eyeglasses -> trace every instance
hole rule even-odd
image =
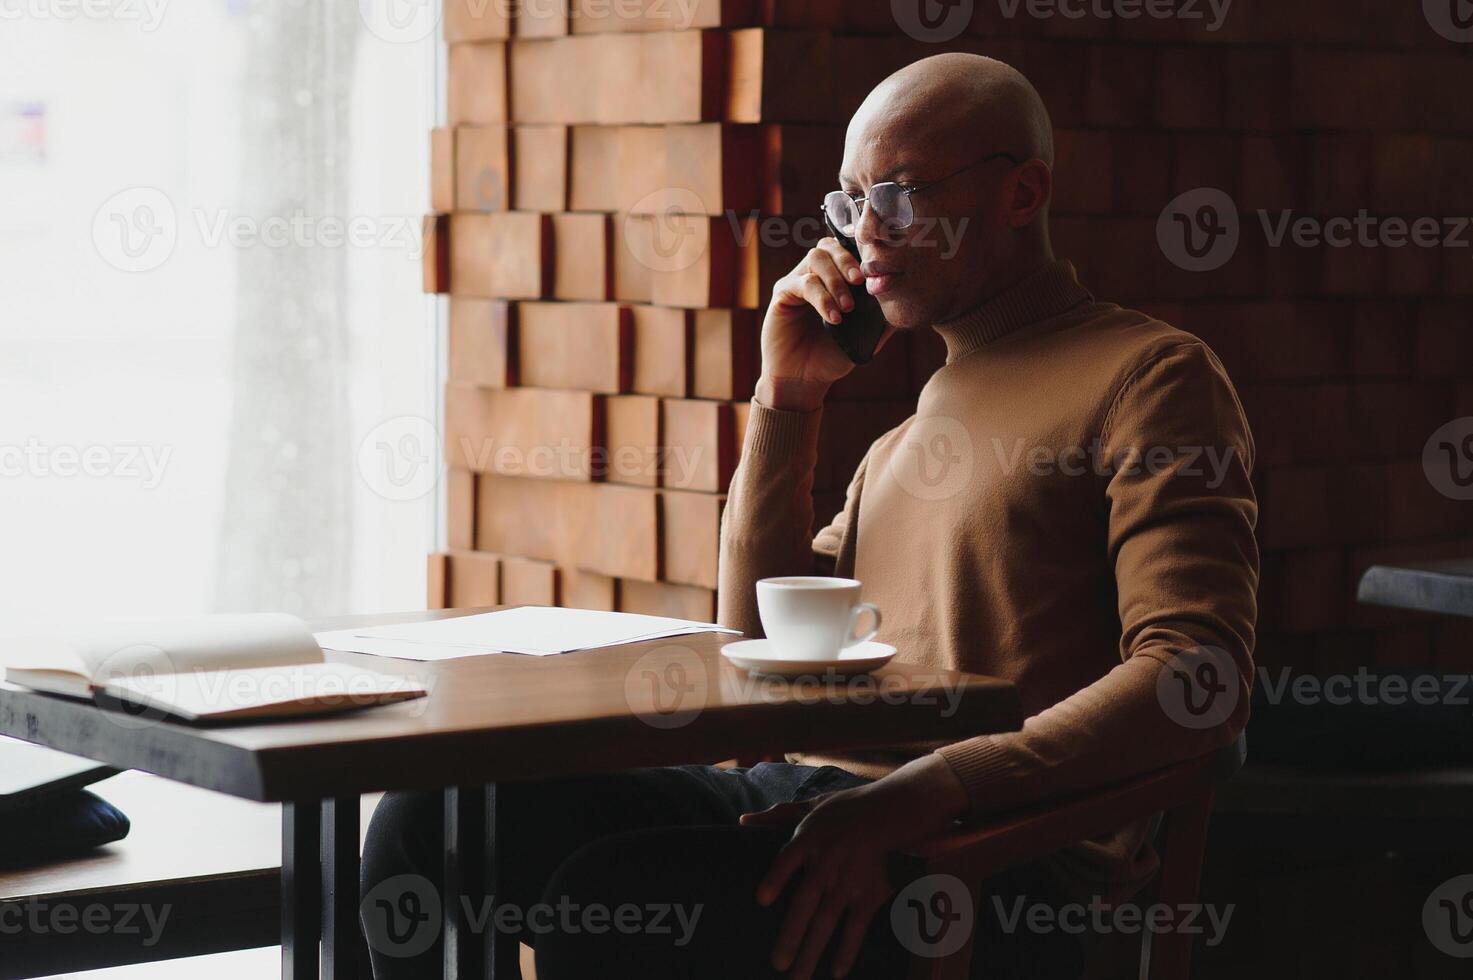
[[[906,187],[892,181],[873,185],[867,197],[858,198],[843,190],[831,192],[825,197],[824,208],[830,222],[846,237],[853,238],[862,215],[862,205],[867,204],[874,209],[887,231],[902,231],[911,227],[915,220],[914,206],[911,200],[912,195],[931,189],[957,176],[998,159],[1008,159],[1015,167],[1023,162],[1017,155],[1007,152],[998,152],[937,180],[920,186]]]

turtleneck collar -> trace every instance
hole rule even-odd
[[[1019,330],[1054,318],[1093,303],[1093,296],[1078,282],[1072,263],[1060,260],[1049,263],[968,313],[952,321],[936,324],[934,328],[947,344],[949,364]]]

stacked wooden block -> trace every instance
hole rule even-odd
[[[719,524],[760,364],[760,323],[772,287],[822,235],[819,204],[836,184],[848,111],[835,107],[837,2],[531,2],[515,5],[447,0],[443,24],[449,48],[448,125],[432,134],[432,216],[427,220],[426,289],[449,294],[450,365],[443,434],[448,460],[449,552],[431,557],[431,606],[542,603],[709,618],[715,615]],[[892,343],[873,366],[837,387],[827,418],[814,499],[820,524],[838,513],[849,478],[872,439],[910,415],[919,386],[943,357],[938,341]]]

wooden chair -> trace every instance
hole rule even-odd
[[[948,874],[970,884],[974,909],[983,907],[978,885],[997,873],[1038,860],[1082,840],[1103,835],[1132,821],[1163,812],[1165,820],[1156,838],[1162,864],[1154,888],[1154,901],[1172,906],[1197,902],[1208,822],[1215,786],[1239,771],[1246,757],[1246,740],[1242,737],[1217,753],[1173,766],[1067,802],[1007,815],[993,822],[963,828],[913,849],[901,859],[907,875]],[[1189,975],[1193,936],[1173,932],[1158,934],[1145,931],[1138,956],[1132,951],[1128,962],[1110,964],[1109,978],[1139,977],[1143,980],[1183,980]],[[966,980],[973,953],[970,934],[966,944],[952,955],[934,959],[917,956],[911,965],[910,980]]]

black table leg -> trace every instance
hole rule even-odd
[[[487,892],[492,901],[492,914],[488,919],[486,950],[488,969],[488,980],[521,980],[520,940],[515,936],[494,929],[495,898],[498,893],[497,869],[506,867],[502,854],[511,844],[504,833],[498,833],[500,817],[499,796],[493,787],[488,788],[487,806],[488,818],[488,839],[492,844],[487,875]]]
[[[325,980],[352,980],[369,977],[366,946],[359,922],[359,871],[360,815],[358,796],[324,800],[322,814],[322,975]]]
[[[488,877],[487,858],[488,813],[486,788],[481,786],[448,787],[445,792],[445,818],[444,971],[446,980],[486,980],[485,921]]]
[[[314,980],[318,975],[320,911],[322,903],[321,854],[321,805],[316,801],[282,804],[281,914],[282,980]]]
[[[498,803],[494,787],[448,787],[445,802],[445,976],[450,980],[521,980],[519,939],[495,930],[496,868],[501,865],[497,852],[504,848],[504,835],[496,834]]]

